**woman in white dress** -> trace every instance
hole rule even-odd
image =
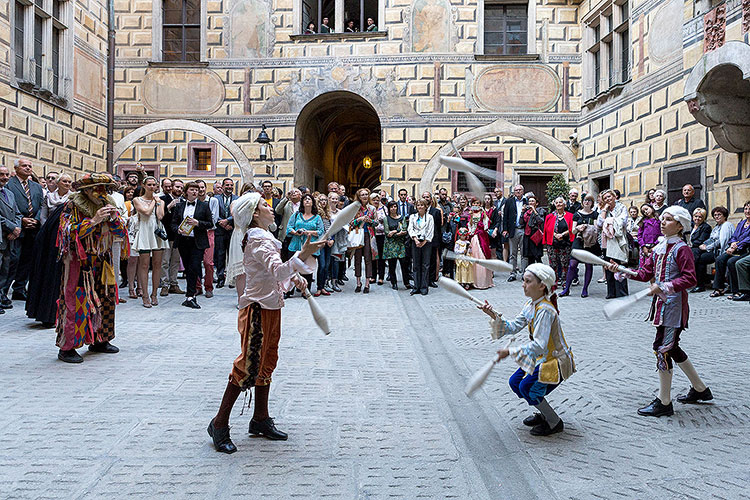
[[[165,237],[164,228],[161,222],[165,208],[163,200],[155,196],[158,185],[155,177],[147,176],[143,183],[145,188],[143,196],[134,198],[133,204],[139,216],[137,236],[132,243],[139,253],[138,266],[138,284],[142,294],[143,306],[147,308],[158,305],[157,292],[159,285],[163,250],[168,248],[168,241],[157,236],[156,232],[159,227]],[[152,292],[149,300],[148,287],[148,279],[149,265],[153,260],[152,285]]]

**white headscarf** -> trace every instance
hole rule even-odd
[[[239,230],[242,235],[249,229],[255,211],[262,197],[260,193],[255,192],[251,192],[243,195],[232,203],[231,209],[234,219],[235,232]]]
[[[683,207],[674,205],[666,208],[662,214],[662,216],[668,213],[682,226],[682,232],[689,247],[690,245],[691,224],[692,219],[688,210]],[[679,241],[680,237],[676,235],[668,238],[661,236],[658,243],[654,248],[654,252],[661,255],[666,253],[667,245]]]
[[[226,268],[226,280],[230,283],[234,283],[235,278],[244,272],[243,263],[242,241],[251,224],[254,213],[262,197],[260,193],[255,192],[251,192],[243,195],[232,203],[230,209],[234,219],[234,229],[232,233],[228,250],[228,262]]]
[[[547,288],[548,295],[550,294],[556,282],[556,276],[554,270],[550,266],[540,263],[534,263],[526,266],[526,271],[528,271],[535,275]]]

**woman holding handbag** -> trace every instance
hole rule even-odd
[[[524,233],[522,241],[522,257],[526,258],[527,264],[540,263],[543,255],[543,248],[542,246],[543,234],[541,230],[544,222],[544,214],[543,210],[538,208],[538,201],[534,195],[527,195],[527,205],[523,211],[521,217],[524,227]]]
[[[291,236],[291,240],[289,244],[289,252],[294,253],[300,251],[307,238],[311,237],[311,242],[316,242],[324,232],[324,226],[322,218],[318,213],[318,207],[311,193],[306,193],[301,197],[298,211],[290,217],[287,227],[287,234]],[[306,274],[301,274],[303,278],[307,281],[308,289],[311,289],[313,272]],[[317,259],[320,254],[320,248],[311,255]],[[311,263],[306,263],[312,268],[315,265]],[[317,285],[321,287],[324,285],[320,283]]]
[[[557,279],[558,286],[561,286],[565,275],[568,269],[574,235],[572,230],[573,224],[573,214],[566,211],[564,198],[558,196],[554,201],[555,211],[546,216],[544,224],[544,243],[547,247],[550,266],[555,271]]]
[[[598,256],[600,252],[597,240],[598,232],[595,224],[598,217],[598,212],[593,209],[596,200],[590,194],[584,198],[582,207],[573,216],[573,226],[572,231],[575,236],[572,247],[572,249],[584,249]],[[575,258],[571,257],[566,277],[566,281],[564,289],[560,296],[568,296],[571,286],[578,277],[578,267],[579,263]],[[585,263],[585,272],[583,288],[581,294],[582,298],[588,297],[588,287],[591,281],[593,274],[593,264]]]
[[[417,213],[410,216],[408,228],[408,234],[412,241],[412,254],[414,274],[414,283],[413,288],[410,294],[413,295],[420,293],[423,295],[428,295],[430,252],[432,248],[430,244],[434,236],[434,222],[433,217],[428,214],[429,204],[427,200],[422,198],[417,200],[416,205]]]
[[[383,220],[385,236],[384,249],[382,259],[388,259],[389,271],[388,279],[391,283],[394,290],[398,290],[396,274],[396,265],[397,261],[400,263],[404,284],[407,289],[410,288],[409,279],[409,272],[406,257],[406,247],[408,235],[408,221],[405,216],[398,215],[398,203],[394,201],[390,201],[387,205],[389,215]]]
[[[168,248],[167,236],[161,221],[164,215],[165,207],[164,201],[154,195],[159,185],[154,177],[148,176],[143,180],[144,190],[143,195],[133,199],[133,205],[138,215],[138,229],[133,246],[138,250],[138,284],[142,295],[143,307],[148,308],[158,305],[157,292],[159,287],[163,250]],[[148,286],[148,273],[151,262],[153,262],[152,281],[152,291],[149,301]]]
[[[374,230],[377,223],[377,215],[373,206],[369,205],[370,190],[366,188],[360,188],[356,194],[356,199],[360,202],[361,206],[354,219],[349,225],[349,248],[354,250],[355,275],[357,283],[355,292],[369,293],[369,285],[373,277],[372,260],[378,256]],[[365,262],[365,286],[363,290],[361,280],[363,258]]]

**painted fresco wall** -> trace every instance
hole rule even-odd
[[[207,66],[176,69],[148,63],[152,57],[151,6],[129,1],[116,3],[118,25],[116,138],[157,119],[178,117],[197,119],[226,132],[252,160],[258,157],[257,145],[252,142],[264,122],[273,136],[279,183],[289,187],[294,180],[294,129],[297,115],[314,97],[333,90],[346,90],[364,97],[378,113],[382,127],[382,178],[384,185],[415,188],[429,159],[447,141],[463,132],[501,117],[542,129],[566,142],[575,125],[580,100],[573,94],[580,85],[579,25],[576,5],[541,0],[536,10],[539,45],[544,34],[547,50],[537,61],[479,61],[474,56],[479,20],[476,0],[385,0],[382,32],[369,36],[317,38],[295,36],[293,0],[227,0],[207,3],[205,22]],[[549,166],[565,171],[561,162],[533,144],[521,145],[523,153],[506,155],[506,172],[512,176],[512,165]],[[251,11],[256,14],[249,26],[237,21]],[[541,84],[530,94],[526,82],[538,78]],[[259,180],[265,176],[264,165],[257,161],[256,175]],[[444,185],[449,181],[445,171],[435,180]],[[498,150],[498,144],[482,144],[479,149]]]
[[[78,176],[81,172],[106,170],[106,32],[106,3],[99,0],[76,1],[73,17],[73,23],[69,28],[74,38],[71,44],[72,60],[63,62],[70,67],[70,79],[60,84],[69,89],[67,103],[63,106],[23,90],[12,81],[10,62],[11,25],[9,17],[10,3],[6,0],[0,2],[0,163],[12,167],[15,158],[23,156],[32,160],[36,175],[64,171]]]

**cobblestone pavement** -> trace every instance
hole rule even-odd
[[[0,371],[0,498],[245,498],[256,499],[317,498],[365,499],[388,498],[531,499],[749,498],[750,471],[750,409],[743,387],[750,378],[747,304],[691,295],[691,324],[681,343],[716,396],[713,405],[677,407],[672,418],[650,419],[636,416],[635,409],[653,399],[658,383],[651,347],[654,329],[642,321],[648,306],[643,303],[615,323],[602,320],[603,285],[594,286],[591,298],[561,298],[563,325],[580,369],[548,398],[565,421],[566,432],[547,438],[533,438],[521,422],[531,409],[509,391],[506,380],[515,367],[511,362],[499,364],[483,388],[470,400],[462,393],[465,382],[496,350],[484,317],[470,304],[434,288],[426,298],[374,285],[368,297],[353,293],[352,279],[342,294],[318,299],[334,327],[328,338],[312,326],[305,301],[297,297],[286,302],[279,362],[271,392],[271,414],[291,438],[283,443],[247,436],[248,410],[242,415],[239,401],[233,411],[233,437],[240,450],[231,456],[216,454],[204,429],[217,408],[233,358],[239,353],[234,290],[224,288],[212,299],[200,298],[200,312],[180,307],[181,297],[162,298],[159,307],[146,310],[134,299],[117,309],[117,344],[119,355],[85,354],[83,365],[67,365],[57,360],[53,331],[41,329],[23,315],[21,302],[0,318],[3,361]],[[524,302],[520,285],[497,277],[495,289],[473,292],[507,315],[514,315]],[[689,388],[686,377],[675,369],[673,397]]]

